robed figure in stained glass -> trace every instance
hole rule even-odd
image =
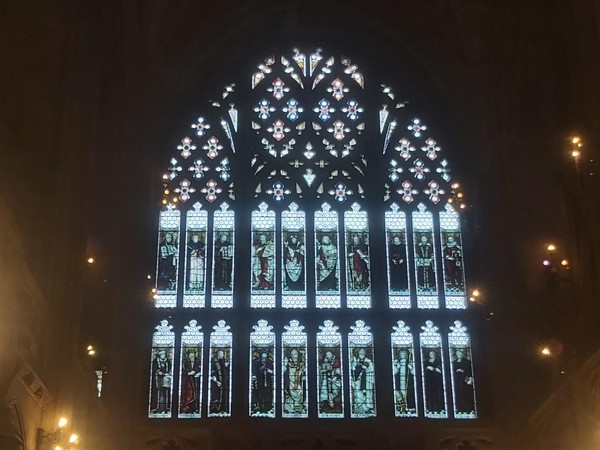
[[[388,249],[389,259],[390,290],[393,292],[408,291],[408,286],[406,247],[399,235],[394,235]]]
[[[267,349],[260,349],[258,355],[252,362],[252,413],[268,413],[273,411],[273,377],[274,373],[272,360],[269,356],[270,351]]]
[[[182,367],[181,384],[181,399],[180,412],[187,414],[195,414],[199,412],[200,401],[199,394],[200,396],[201,370],[201,360],[200,360],[196,349],[193,349],[185,352]]]
[[[475,411],[472,365],[471,361],[465,357],[465,352],[461,349],[455,349],[455,358],[452,365],[455,397],[455,409],[457,413],[471,413]]]
[[[375,411],[375,378],[373,361],[367,356],[367,352],[365,348],[359,348],[356,352],[351,363],[351,368],[352,406],[354,414],[374,415]]]
[[[351,285],[353,290],[363,290],[369,287],[369,246],[364,242],[362,242],[360,237],[355,234],[352,238],[352,242],[348,247],[348,252],[349,264],[351,275]]]
[[[176,272],[178,256],[178,246],[176,240],[176,234],[171,232],[166,232],[162,241],[159,247],[159,252],[158,275],[157,286],[158,290],[175,290],[177,276]]]
[[[292,348],[284,359],[283,366],[283,377],[284,401],[283,408],[285,413],[290,414],[302,414],[306,413],[306,402],[305,398],[306,394],[306,382],[305,363],[298,348]]]
[[[425,360],[423,364],[424,368],[424,377],[426,404],[426,408],[427,412],[438,413],[445,411],[444,390],[443,382],[442,363],[437,350],[429,349],[424,356]]]
[[[158,348],[157,352],[152,364],[152,371],[153,381],[152,385],[153,389],[152,395],[155,400],[155,408],[150,412],[159,414],[170,412],[170,400],[172,384],[172,364],[170,350]]]
[[[335,354],[333,350],[325,350],[319,364],[320,364],[319,370],[320,382],[319,390],[320,410],[321,413],[342,413],[341,395],[342,381],[341,382],[342,375],[340,362],[340,358]]]
[[[338,290],[337,268],[338,250],[335,244],[333,244],[329,235],[323,235],[320,242],[317,243],[317,290],[322,291]]]
[[[426,234],[422,234],[415,249],[416,256],[417,278],[418,287],[423,290],[435,290],[435,277],[434,270],[433,247],[430,240]]]
[[[414,386],[414,361],[412,357],[412,351],[407,349],[400,349],[393,363],[394,382],[395,392],[395,403],[396,411],[403,414],[416,412],[416,408]]]
[[[273,289],[274,273],[274,265],[275,247],[271,239],[270,241],[266,234],[260,234],[257,241],[254,245],[253,278],[254,284],[254,288],[269,290]]]
[[[187,244],[187,250],[188,284],[187,288],[190,290],[204,290],[205,259],[205,244],[197,233],[191,234],[191,236]]]
[[[303,243],[299,241],[298,236],[294,234],[287,239],[284,245],[284,259],[285,281],[284,289],[292,291],[302,291],[305,289],[304,282],[304,275],[305,249]]]
[[[223,349],[217,349],[214,354],[211,364],[211,396],[210,413],[229,413],[230,362]]]
[[[222,232],[217,240],[215,244],[215,256],[214,285],[216,290],[223,290],[228,291],[232,289],[233,250],[233,246],[229,232]]]
[[[454,236],[450,234],[446,238],[446,242],[443,248],[444,268],[446,279],[446,285],[449,290],[464,290],[463,284],[462,253],[462,249]]]

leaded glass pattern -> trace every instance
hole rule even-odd
[[[315,273],[316,295],[316,308],[340,308],[341,304],[341,297],[339,281],[340,275],[339,263],[340,259],[339,250],[339,231],[338,216],[337,212],[333,211],[328,203],[324,203],[319,211],[315,211],[315,240],[316,254]]]
[[[193,210],[189,210],[186,215],[186,242],[185,257],[183,305],[185,307],[201,308],[205,306],[206,286],[206,249],[208,222],[208,215],[207,211],[201,209],[202,205],[198,202],[193,205]]]
[[[231,417],[231,400],[232,370],[231,370],[233,354],[233,336],[230,330],[230,326],[223,320],[219,320],[217,325],[213,326],[213,331],[210,336],[210,384],[208,401],[209,405],[208,417]]]
[[[264,417],[275,418],[275,389],[276,371],[275,334],[272,330],[273,327],[265,320],[259,320],[257,324],[252,327],[254,331],[250,333],[250,355],[249,412],[250,416],[255,417]]]
[[[172,414],[173,382],[173,364],[175,341],[175,333],[172,331],[173,327],[167,320],[161,320],[160,324],[154,328],[157,330],[153,333],[152,341],[150,379],[148,418],[170,418]]]
[[[418,205],[418,211],[413,212],[412,216],[413,222],[413,244],[415,263],[415,271],[417,299],[417,307],[430,309],[439,307],[437,284],[437,275],[434,234],[433,229],[433,217],[432,213],[427,211],[426,207],[422,203]]]
[[[229,308],[233,307],[233,292],[235,249],[234,233],[235,229],[235,216],[234,212],[229,210],[229,205],[224,202],[221,206],[219,211],[215,211],[213,219],[213,288],[211,302],[211,307],[222,308]]]
[[[201,327],[196,320],[192,320],[184,328],[181,338],[179,396],[179,412],[178,417],[183,418],[201,418],[203,375],[203,353],[204,335]]]
[[[318,398],[318,418],[344,418],[344,393],[342,359],[342,339],[337,326],[330,320],[325,320],[323,324],[319,326],[320,331],[317,334],[317,354]]]
[[[285,330],[282,334],[282,353],[281,357],[282,365],[281,399],[282,403],[282,416],[285,418],[308,418],[308,383],[307,374],[308,370],[307,347],[308,346],[307,335],[304,331],[304,327],[296,320],[291,320],[288,325],[283,326]]]
[[[433,322],[428,320],[421,328],[420,338],[421,352],[421,366],[425,412],[425,417],[438,419],[440,418],[448,418],[446,398],[446,383],[444,365],[444,355],[441,336]]]
[[[179,270],[179,252],[180,230],[181,215],[179,210],[175,209],[173,205],[169,204],[165,210],[161,211],[159,218],[159,227],[156,282],[155,287],[156,291],[154,295],[156,308],[171,308],[176,306],[177,300],[177,293]]]
[[[298,210],[298,204],[292,202],[289,206],[289,211],[283,211],[281,215],[282,231],[282,262],[281,266],[282,302],[282,308],[307,308],[306,285],[306,261],[305,244],[306,240],[305,225],[305,212]]]
[[[411,307],[410,288],[410,277],[407,238],[407,230],[406,215],[399,207],[396,203],[391,203],[390,210],[385,212],[386,247],[387,257],[388,290],[389,294],[389,307],[395,309],[406,309]]]
[[[453,309],[466,309],[467,301],[466,297],[463,251],[459,214],[452,208],[451,204],[447,204],[444,211],[439,213],[440,225],[440,237],[442,248],[442,253],[444,280],[444,288],[446,304],[446,308]]]
[[[371,308],[371,298],[370,294],[371,290],[371,267],[369,243],[369,233],[368,216],[366,211],[361,211],[359,203],[354,203],[351,208],[353,210],[344,212],[344,220],[346,244],[347,249],[346,256],[346,296],[348,308]]]
[[[477,418],[476,400],[475,391],[475,381],[473,368],[471,342],[467,329],[460,321],[455,321],[453,326],[450,326],[450,332],[448,336],[450,364],[451,372],[452,388],[454,403],[454,417],[458,419],[473,419]]]
[[[400,320],[393,327],[393,331],[391,335],[392,361],[392,368],[394,395],[394,411],[396,417],[417,417],[418,413],[418,408],[416,378],[416,364],[413,337],[409,327],[404,322]]]
[[[251,292],[251,307],[256,308],[274,308],[276,303],[275,290],[276,282],[275,278],[276,268],[276,253],[275,212],[268,210],[268,205],[263,202],[259,205],[258,211],[253,211],[251,218],[252,240],[251,271],[252,269]]]
[[[366,326],[364,321],[358,320],[350,327],[352,331],[348,335],[349,372],[350,386],[350,416],[354,418],[376,417],[376,389],[375,366],[374,349],[373,336],[370,331],[370,327]]]

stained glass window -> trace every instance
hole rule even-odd
[[[387,263],[389,302],[389,308],[411,308],[411,303],[409,285],[410,277],[407,240],[407,233],[406,214],[399,210],[399,206],[394,202],[390,207],[391,211],[386,211],[385,217]]]
[[[475,393],[475,380],[473,372],[472,353],[469,334],[460,321],[455,321],[448,336],[453,398],[454,400],[454,417],[460,419],[473,419],[477,417]]]
[[[233,292],[235,247],[234,243],[235,217],[234,212],[229,210],[229,204],[223,203],[220,210],[214,212],[213,231],[214,246],[213,249],[213,288],[211,302],[211,307],[222,308],[229,308],[233,307]]]
[[[445,210],[439,214],[440,222],[440,236],[442,244],[442,251],[446,307],[453,309],[462,309],[466,308],[466,299],[465,282],[462,240],[460,228],[460,218],[458,213],[454,210],[450,204],[447,204]]]
[[[156,291],[154,296],[156,307],[175,307],[177,302],[177,291],[179,268],[179,240],[181,216],[180,211],[175,209],[172,205],[168,205],[166,209],[160,213],[159,224],[159,239],[157,261],[156,283],[155,287]]]
[[[417,417],[418,409],[416,381],[416,365],[413,338],[409,328],[401,319],[393,328],[393,332],[391,336],[392,354],[392,364],[394,396],[394,408],[396,417]]]
[[[181,341],[180,366],[180,381],[179,386],[180,392],[179,399],[179,418],[197,418],[201,417],[201,412],[203,376],[203,366],[202,362],[203,354],[203,345],[204,335],[196,320],[192,320],[184,328]]]
[[[208,214],[206,210],[201,210],[202,206],[199,202],[195,202],[193,210],[188,211],[186,215],[186,237],[184,290],[183,299],[183,306],[200,308],[205,306],[206,278],[206,250],[208,219]]]
[[[344,220],[346,243],[347,250],[346,255],[346,270],[347,306],[350,308],[370,308],[371,304],[370,290],[370,284],[371,280],[370,273],[369,230],[367,213],[360,210],[360,205],[353,203],[351,211],[344,212]]]
[[[167,320],[162,320],[159,325],[155,327],[156,330],[153,335],[152,342],[150,393],[148,418],[171,418],[173,390],[173,362],[175,342],[175,334],[172,329]]]
[[[229,417],[231,414],[231,393],[232,373],[231,369],[233,353],[233,337],[231,332],[229,331],[230,327],[224,320],[220,320],[217,325],[213,326],[213,331],[210,336],[210,371],[209,406],[208,417]]]
[[[434,326],[433,321],[426,321],[425,325],[421,327],[422,331],[420,334],[421,353],[421,367],[423,383],[423,388],[425,408],[425,416],[429,418],[447,418],[446,389],[446,384],[444,366],[444,357],[441,336],[438,331],[438,327]]]
[[[253,326],[254,331],[250,335],[250,385],[249,394],[250,415],[254,417],[275,417],[275,384],[276,376],[275,333],[271,331],[273,327],[265,320],[259,320],[257,324]]]
[[[363,320],[357,320],[354,325],[350,327],[352,331],[348,335],[349,368],[350,388],[350,416],[353,418],[363,418],[376,416],[376,395],[375,366],[373,336],[370,332],[370,327],[366,326]]]
[[[282,334],[282,353],[281,357],[282,365],[282,416],[285,418],[304,418],[308,417],[308,398],[307,373],[308,369],[307,350],[307,336],[302,325],[296,320],[291,320],[288,325],[284,326],[285,330]]]
[[[339,283],[339,276],[340,272],[339,265],[339,229],[337,212],[332,211],[329,204],[324,203],[319,211],[315,212],[315,238],[316,256],[315,273],[316,295],[316,308],[340,308],[341,298]]]
[[[342,368],[342,342],[340,333],[337,331],[339,327],[335,326],[333,322],[329,320],[325,320],[323,324],[319,326],[320,331],[317,334],[317,353],[318,395],[318,418],[340,418],[344,417],[344,388]]]
[[[434,235],[433,230],[433,217],[431,213],[427,211],[425,205],[419,203],[417,211],[412,213],[413,223],[413,234],[415,266],[417,298],[417,306],[420,308],[439,308],[437,285],[437,276]]]
[[[263,202],[259,205],[259,210],[252,212],[251,222],[252,232],[252,245],[251,266],[252,270],[251,291],[251,307],[274,308],[276,300],[275,294],[276,252],[275,215],[274,211],[268,211],[268,205]]]
[[[307,304],[306,293],[306,261],[305,244],[306,240],[305,225],[305,213],[298,210],[298,205],[295,203],[291,203],[288,211],[283,211],[281,215],[282,225],[282,273],[281,277],[282,283],[282,307],[287,308],[306,308]]]

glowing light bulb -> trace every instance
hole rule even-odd
[[[60,445],[56,445],[54,448],[54,450],[63,450],[63,449]]]
[[[462,198],[463,197],[463,193],[458,193],[457,196],[458,198]]]
[[[456,189],[460,186],[459,183],[453,183],[451,186],[452,189]]]
[[[68,419],[64,417],[61,417],[58,422],[58,428],[64,428],[68,423]]]
[[[550,251],[554,251],[556,250],[556,246],[554,244],[550,244],[547,246],[547,250]]]
[[[89,264],[93,264],[95,260],[94,259],[93,257],[89,257],[87,260],[88,265]]]
[[[465,209],[466,207],[466,205],[465,204],[461,204],[460,207],[461,209]]]
[[[70,438],[69,439],[69,443],[73,444],[76,443],[77,443],[78,439],[79,438],[77,434],[71,434]]]
[[[163,174],[162,177],[163,180],[168,180],[169,176],[167,174]]]
[[[543,265],[546,266],[550,266],[551,264],[551,262],[550,261],[546,259],[546,260],[543,261]]]
[[[474,289],[476,290],[473,290],[472,295],[475,297],[479,297],[480,295],[480,291],[478,289]]]
[[[572,157],[577,159],[578,158],[581,156],[581,152],[578,150],[573,150],[571,153],[571,155]]]
[[[151,279],[151,275],[148,274],[147,277],[148,281],[149,280]]]
[[[578,138],[577,136],[572,138],[572,143],[574,144],[576,144],[580,143],[581,140],[579,136]]]
[[[540,351],[542,355],[546,356],[550,356],[551,355],[551,351],[549,347],[545,346],[546,347],[542,347]]]
[[[96,353],[97,352],[93,349],[89,350],[88,351],[88,355],[90,356],[94,356]]]
[[[92,345],[88,345],[86,349],[87,350],[89,350],[87,351],[93,350],[93,346]]]
[[[156,288],[152,288],[151,292],[154,293],[158,292],[157,291],[157,289]]]
[[[567,266],[568,264],[568,260],[564,259],[561,261],[561,265],[563,266]]]
[[[165,199],[163,199],[162,202],[163,205],[166,205],[167,204],[167,200]]]

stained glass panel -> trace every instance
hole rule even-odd
[[[367,212],[360,210],[360,206],[355,202],[352,206],[352,211],[346,211],[344,214],[344,221],[347,251],[346,256],[346,270],[347,307],[352,308],[371,308],[370,266],[369,243],[369,229]]]
[[[408,254],[406,223],[406,214],[400,210],[397,204],[393,203],[390,207],[391,211],[385,211],[386,242],[387,258],[388,280],[389,304],[389,308],[411,308],[409,284],[410,276]]]
[[[176,306],[177,300],[177,289],[179,269],[179,241],[181,216],[180,211],[175,209],[172,205],[168,205],[166,210],[161,211],[159,219],[159,232],[157,262],[156,285],[155,284],[156,292],[154,296],[156,308],[171,308]]]
[[[460,215],[447,203],[445,211],[439,213],[440,225],[440,231],[442,246],[444,281],[444,287],[446,303],[446,307],[452,309],[462,309],[466,308],[467,302],[466,298],[464,266],[462,240],[460,226]]]
[[[287,308],[306,308],[307,304],[306,293],[305,244],[306,235],[305,232],[305,213],[298,210],[298,206],[295,202],[289,205],[289,211],[282,211],[282,274],[281,278],[282,282],[282,307]]]
[[[259,211],[252,211],[252,249],[251,264],[252,270],[251,293],[251,307],[256,308],[275,308],[275,267],[276,257],[275,211],[268,211],[268,205],[263,202],[259,205]]]
[[[412,216],[413,222],[413,232],[415,263],[417,298],[417,304],[418,308],[439,308],[436,272],[436,264],[432,214],[426,210],[426,208],[422,203],[418,205],[418,211],[413,212]]]
[[[185,331],[182,334],[180,360],[180,390],[179,413],[178,417],[183,418],[201,418],[202,389],[203,381],[203,347],[204,335],[196,320],[192,320],[184,327]]]
[[[339,236],[338,217],[337,212],[331,210],[330,204],[324,203],[319,211],[315,211],[315,235],[316,257],[315,269],[316,297],[316,308],[339,308],[341,300],[339,285]]]
[[[221,210],[214,213],[213,226],[213,249],[213,289],[211,303],[211,307],[222,308],[229,308],[233,307],[234,254],[235,247],[234,238],[235,216],[233,211],[229,211],[229,206],[226,202],[221,205]]]
[[[460,321],[455,321],[453,326],[449,327],[451,331],[448,335],[452,385],[453,396],[454,400],[454,417],[458,419],[473,419],[477,417],[475,392],[475,380],[473,372],[472,353],[470,339],[467,329]]]
[[[275,356],[275,333],[272,332],[272,326],[265,320],[259,320],[257,324],[253,326],[254,331],[250,333],[250,361],[249,414],[253,417],[275,417],[275,382],[276,376],[275,369],[276,365]]]
[[[149,396],[149,418],[171,418],[173,390],[173,363],[175,340],[175,334],[172,329],[167,320],[162,320],[159,325],[155,327],[156,331],[153,334],[152,340],[151,363],[151,374]]]
[[[291,320],[288,325],[284,326],[286,331],[282,333],[282,416],[285,418],[308,418],[307,372],[307,336],[302,325],[296,320]]]
[[[342,342],[340,333],[337,331],[339,327],[335,326],[333,322],[329,320],[325,320],[323,325],[319,326],[320,331],[317,334],[317,353],[318,397],[318,418],[344,418],[344,394],[342,370]]]
[[[438,331],[438,327],[434,326],[433,321],[426,321],[420,334],[421,353],[421,368],[423,380],[423,390],[425,402],[425,416],[429,418],[447,418],[446,389],[446,384],[444,366],[444,357],[441,336]]]
[[[417,391],[415,375],[416,371],[415,353],[414,348],[413,337],[408,326],[405,325],[403,321],[398,321],[397,325],[393,326],[393,333],[391,334],[392,354],[393,381],[394,391],[394,408],[396,417],[417,417],[418,413]]]
[[[350,327],[352,331],[348,335],[349,368],[350,388],[350,414],[352,418],[363,418],[376,416],[376,398],[375,367],[373,337],[368,326],[361,320],[357,320],[354,325]]]
[[[209,406],[208,417],[227,417],[231,416],[231,370],[233,347],[232,333],[229,331],[230,327],[224,320],[220,320],[217,325],[213,326],[213,331],[210,336],[210,371]]]
[[[193,307],[200,308],[205,306],[206,278],[206,247],[207,237],[208,215],[207,211],[201,210],[201,204],[198,202],[194,204],[194,209],[187,212],[186,219],[186,239],[185,270],[183,302],[183,307]]]

